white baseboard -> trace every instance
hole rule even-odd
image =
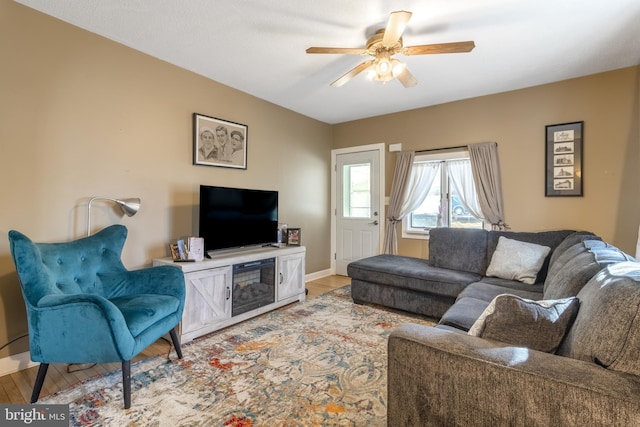
[[[319,279],[330,276],[333,274],[330,268],[325,270],[323,270],[305,275],[305,282],[307,282]]]
[[[30,352],[24,352],[17,354],[13,355],[0,359],[0,376],[2,376],[23,370],[34,366],[38,366],[40,362],[32,362],[30,359]]]

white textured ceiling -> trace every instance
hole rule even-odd
[[[321,121],[332,124],[538,85],[640,64],[640,0],[249,0],[16,0],[23,4],[72,24],[234,88]],[[414,88],[404,88],[396,79],[386,84],[367,80],[363,73],[341,87],[335,88],[328,85],[367,57],[355,55],[307,55],[304,50],[309,46],[364,47],[368,36],[385,27],[390,11],[405,10],[414,12],[403,38],[405,46],[471,40],[475,41],[477,47],[470,53],[411,56],[399,56],[419,82]]]

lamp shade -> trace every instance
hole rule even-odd
[[[136,214],[140,207],[141,200],[138,198],[129,198],[127,199],[121,199],[123,200],[116,199],[115,202],[120,206],[122,210],[126,215],[130,217]]]
[[[91,235],[91,211],[92,203],[97,200],[104,200],[113,202],[117,204],[120,208],[124,214],[130,217],[136,214],[140,208],[141,204],[141,200],[137,198],[118,199],[102,197],[94,197],[90,199],[88,204],[87,221],[87,236]]]

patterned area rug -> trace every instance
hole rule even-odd
[[[386,420],[387,337],[392,330],[406,322],[433,324],[428,321],[376,308],[353,304],[348,286],[302,302],[291,305],[206,336],[183,346],[183,359],[179,361],[171,351],[172,362],[160,356],[132,364],[132,406],[128,411],[123,409],[120,371],[86,381],[72,388],[43,399],[38,403],[70,403],[71,425],[124,426],[349,426],[385,426]]]

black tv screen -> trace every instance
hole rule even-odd
[[[274,191],[232,188],[200,185],[199,234],[204,239],[206,251],[268,244],[276,242],[277,238],[278,216],[278,192]]]

